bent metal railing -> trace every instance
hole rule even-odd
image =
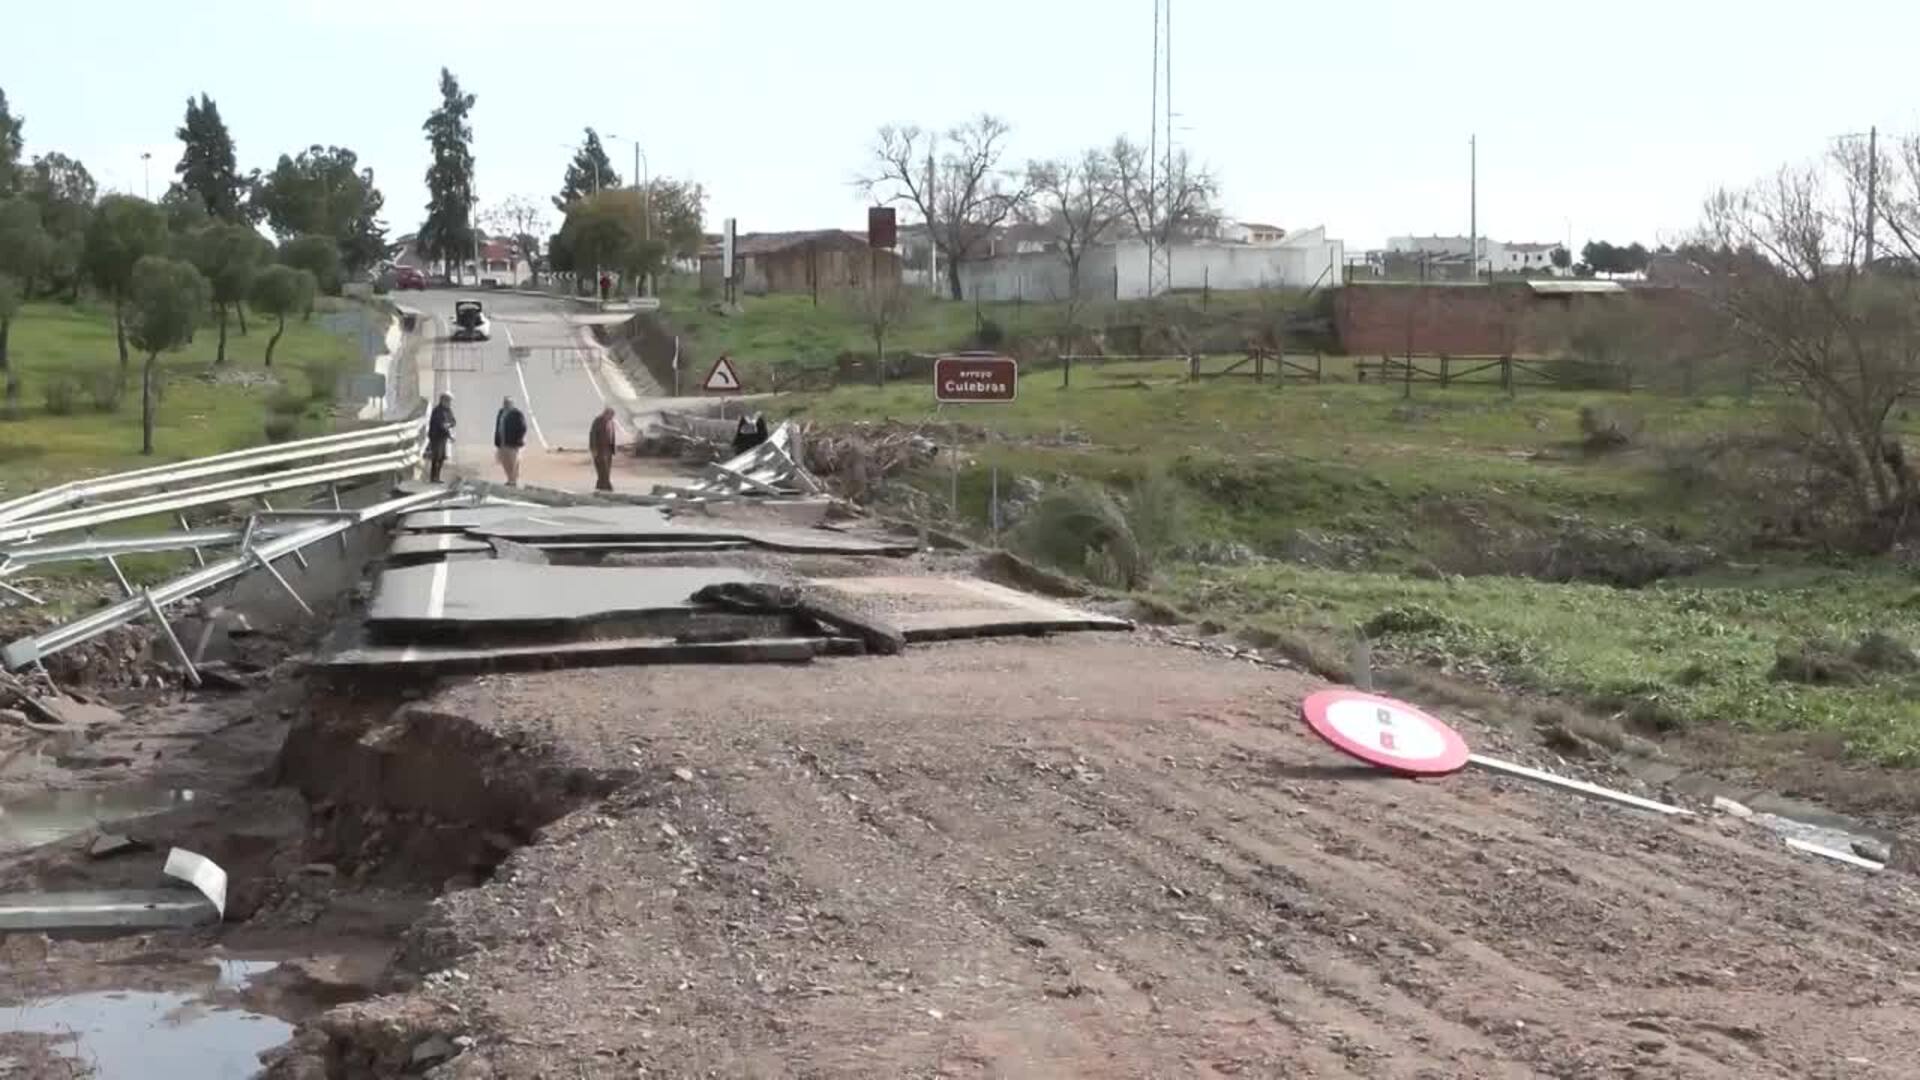
[[[193,659],[184,649],[163,614],[163,607],[261,568],[306,609],[306,602],[274,565],[275,560],[289,555],[304,567],[303,547],[344,534],[354,526],[395,514],[467,498],[439,485],[356,509],[342,506],[341,487],[384,477],[396,482],[413,474],[423,455],[424,421],[418,419],[83,480],[0,503],[0,603],[10,599],[39,603],[39,599],[8,579],[29,568],[63,561],[94,560],[108,564],[126,599],[65,624],[0,648],[0,668],[18,669],[38,664],[44,657],[141,618],[151,616],[192,682],[199,682]],[[159,585],[135,589],[118,560],[124,555],[191,550],[197,569]],[[330,507],[276,510],[267,496],[295,491],[322,492]],[[99,536],[95,530],[144,521],[167,522],[169,526],[148,534]],[[189,522],[188,512],[215,507],[220,521]]]
[[[188,512],[214,506],[229,525],[238,516],[233,504],[252,502],[268,517],[277,513],[267,496],[305,489],[323,490],[337,511],[341,486],[384,476],[402,477],[412,473],[423,455],[424,423],[416,419],[374,428],[275,445],[73,482],[0,504],[0,597],[38,603],[37,598],[9,580],[30,566],[69,560],[104,560],[123,578],[115,558],[122,554],[190,550],[199,564],[206,565],[206,549],[226,546],[239,540],[237,528],[188,521]],[[172,527],[152,535],[99,537],[95,530],[145,520],[166,520]],[[56,536],[80,533],[86,538],[53,543]]]

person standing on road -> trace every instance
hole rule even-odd
[[[512,487],[517,486],[520,472],[519,456],[525,442],[527,423],[525,415],[515,404],[511,397],[506,397],[496,416],[494,439],[497,459],[505,474],[507,486]]]
[[[599,276],[598,283],[600,299],[604,303],[609,297],[612,283],[610,275],[604,273]]]
[[[613,490],[610,477],[610,471],[617,444],[617,428],[615,422],[615,410],[608,406],[595,419],[590,428],[588,444],[596,476],[595,491],[609,492]]]
[[[427,456],[430,466],[430,483],[441,483],[442,468],[448,456],[449,445],[457,422],[453,411],[451,394],[442,394],[431,411],[427,428]]]

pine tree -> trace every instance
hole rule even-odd
[[[566,171],[561,192],[553,199],[556,208],[564,212],[574,203],[584,197],[602,190],[610,190],[621,186],[621,175],[615,171],[596,131],[591,127],[586,127],[584,141],[577,150]]]
[[[423,124],[434,158],[425,176],[429,194],[427,213],[417,236],[420,249],[428,256],[455,265],[471,251],[473,239],[472,217],[474,208],[472,139],[473,131],[468,119],[476,97],[462,92],[456,78],[444,67],[440,79],[442,103]]]
[[[184,124],[175,132],[186,148],[175,170],[181,188],[200,202],[209,217],[221,221],[242,221],[246,217],[243,205],[248,183],[238,172],[233,141],[213,101],[204,92],[198,99],[188,98]]]

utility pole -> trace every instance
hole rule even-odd
[[[933,296],[938,297],[940,293],[937,260],[937,244],[935,240],[936,175],[935,160],[935,148],[937,144],[937,133],[929,137],[927,168],[926,224],[927,228],[929,289]]]
[[[1166,211],[1168,216],[1165,241],[1165,283],[1170,294],[1173,289],[1174,218],[1178,200],[1183,194],[1174,188],[1174,136],[1172,98],[1171,0],[1165,0],[1165,41],[1164,68],[1166,92],[1165,101],[1166,155],[1164,181],[1170,188]]]
[[[1153,43],[1151,62],[1150,129],[1148,161],[1148,181],[1145,194],[1147,202],[1146,225],[1147,270],[1146,283],[1146,296],[1150,299],[1153,295],[1154,264],[1157,190],[1155,184],[1158,153],[1159,116],[1160,42],[1160,0],[1154,0]]]
[[[1470,221],[1469,254],[1472,281],[1479,282],[1479,265],[1477,219],[1477,135],[1470,135]]]
[[[1871,126],[1869,133],[1869,173],[1867,185],[1867,198],[1865,240],[1865,268],[1870,271],[1875,254],[1875,241],[1877,182],[1877,126]]]

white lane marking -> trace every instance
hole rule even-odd
[[[429,590],[427,618],[431,620],[438,620],[442,615],[444,609],[449,563],[444,559],[436,563]]]
[[[524,374],[524,364],[517,358],[512,355],[513,342],[510,330],[506,334],[509,350],[509,362],[513,368],[521,389],[525,412],[536,437],[543,449],[550,450],[551,448],[540,427]]]

